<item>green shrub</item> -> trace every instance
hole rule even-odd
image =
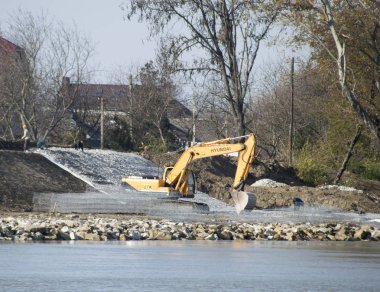
[[[318,160],[314,157],[319,157],[318,155],[314,155],[313,150],[309,143],[305,143],[304,147],[302,149],[299,157],[296,164],[296,170],[298,177],[302,179],[306,184],[316,185],[326,181],[328,177],[328,173],[327,169],[320,160]]]
[[[86,136],[83,130],[79,129],[75,130],[65,132],[64,136],[63,137],[63,144],[66,145],[73,146],[78,140],[85,139],[82,137],[86,137]]]
[[[366,170],[364,174],[365,178],[375,180],[380,180],[380,163],[372,162],[368,162],[364,164],[366,165],[365,166]]]
[[[148,151],[154,153],[163,153],[167,152],[167,148],[161,141],[155,140],[150,143],[148,147]]]
[[[375,160],[371,159],[367,159],[363,161],[363,162],[352,165],[352,172],[366,179],[375,180],[380,180],[380,163]]]
[[[326,170],[324,166],[320,165],[315,161],[312,159],[308,158],[304,158],[298,162],[296,168],[297,174],[305,183],[313,185],[316,185],[326,181],[328,177],[327,171]]]

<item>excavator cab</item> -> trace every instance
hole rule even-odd
[[[194,195],[196,191],[196,181],[194,173],[190,169],[190,172],[187,181],[188,193],[188,197],[194,197]]]
[[[179,181],[173,183],[174,189],[179,191],[183,196],[183,197],[190,198],[194,198],[194,195],[196,191],[196,181],[195,176],[192,170],[186,169],[182,170],[184,172],[180,177]],[[166,181],[167,177],[170,173],[173,168],[174,167],[165,167],[163,175],[163,180]]]

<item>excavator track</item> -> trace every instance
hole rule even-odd
[[[195,202],[191,203],[193,204],[193,210],[197,212],[204,213],[209,212],[210,210],[209,206],[206,204],[204,203]]]
[[[208,205],[204,203],[180,200],[172,199],[159,199],[159,200],[158,204],[153,208],[157,210],[164,208],[166,210],[175,210],[182,213],[183,212],[187,212],[206,213],[210,211],[210,209]]]

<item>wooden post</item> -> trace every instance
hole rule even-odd
[[[291,86],[291,106],[290,110],[291,114],[290,124],[289,131],[289,165],[292,166],[293,164],[293,154],[294,134],[294,56],[291,60]]]

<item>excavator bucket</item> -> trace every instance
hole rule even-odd
[[[235,204],[235,208],[237,212],[238,213],[239,213],[243,210],[253,210],[256,204],[256,197],[253,193],[241,191],[234,190],[230,193],[233,199]]]

